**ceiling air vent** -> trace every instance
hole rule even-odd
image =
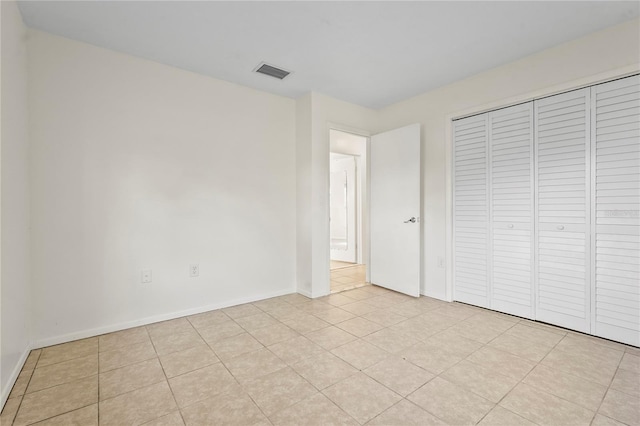
[[[254,71],[262,74],[282,80],[290,74],[290,72],[264,63],[261,63]]]

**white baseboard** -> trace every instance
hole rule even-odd
[[[32,346],[30,343],[24,350],[18,362],[15,366],[11,373],[8,381],[4,388],[0,392],[0,412],[1,412],[17,379],[24,365],[31,350]]]
[[[447,302],[452,302],[453,300],[454,299],[449,300],[446,296],[447,295],[443,295],[440,293],[426,292],[421,292],[421,296],[429,297],[435,299],[436,299]]]
[[[296,292],[303,295],[304,296],[309,298],[313,298],[312,293],[309,291],[308,291],[301,289],[297,289],[297,291]]]
[[[286,288],[274,292],[246,297],[190,309],[152,316],[115,324],[75,332],[57,336],[39,339],[33,342],[32,348],[39,348],[68,342],[80,339],[87,338],[130,328],[173,319],[214,310],[280,296],[297,292],[292,288]]]

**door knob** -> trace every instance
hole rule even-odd
[[[557,228],[559,230],[563,230],[564,228],[564,226],[562,225],[558,225]]]
[[[415,223],[417,221],[416,217],[411,217],[411,218],[403,222],[406,223]]]
[[[513,224],[509,224],[508,227],[509,228],[514,228],[514,225]]]

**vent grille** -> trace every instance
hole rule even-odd
[[[272,77],[282,80],[290,74],[290,72],[270,65],[262,63],[253,71]]]

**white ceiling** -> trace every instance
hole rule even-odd
[[[640,3],[608,1],[596,2],[397,2],[328,2],[110,1],[22,1],[20,7],[26,24],[30,27],[273,93],[295,98],[311,90],[371,108],[379,108],[492,68],[589,33],[638,17]],[[292,75],[281,81],[251,72],[262,61],[293,71]]]

